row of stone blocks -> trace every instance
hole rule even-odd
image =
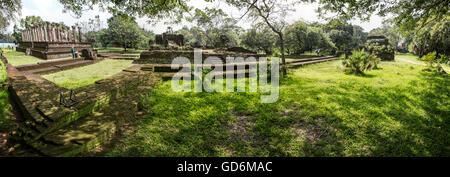
[[[191,63],[194,64],[194,50],[152,50],[150,51],[144,51],[140,54],[140,58],[139,59],[134,61],[133,63],[136,64],[171,64],[173,60],[174,59],[178,57],[185,57],[190,60]],[[202,61],[209,57],[216,57],[220,59],[222,63],[225,63],[227,57],[243,57],[244,59],[250,57],[254,57],[256,60],[265,55],[249,53],[226,52],[211,52],[205,51],[207,52],[202,52]]]
[[[83,58],[75,58],[77,59],[72,59],[58,60],[52,61],[42,62],[35,64],[23,65],[16,67],[19,71],[31,74],[46,74],[50,73],[57,72],[74,68],[89,65],[97,62],[101,60],[87,60]]]
[[[13,100],[17,103],[25,119],[21,124],[18,130],[13,136],[18,140],[32,147],[43,155],[52,156],[70,156],[94,147],[110,138],[115,130],[115,119],[112,117],[107,118],[101,117],[91,117],[91,112],[101,110],[112,103],[132,92],[137,92],[136,90],[142,83],[143,76],[154,77],[142,72],[123,72],[109,78],[98,81],[94,84],[76,89],[79,100],[78,104],[69,108],[60,105],[58,101],[59,97],[59,91],[64,89],[57,86],[49,81],[38,83],[28,80],[25,76],[19,76],[9,77],[10,86],[9,91]]]
[[[77,51],[80,52],[85,49],[88,50],[93,51],[97,56],[97,51],[93,49],[90,43],[83,43],[61,42],[21,42],[17,48],[16,49],[17,51],[27,53],[38,58],[45,59],[55,59],[60,58],[71,57],[72,55],[71,51],[72,47]]]

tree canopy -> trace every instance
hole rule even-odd
[[[104,35],[107,35],[109,40],[113,41],[122,45],[124,49],[131,48],[131,47],[136,48],[139,43],[144,40],[143,33],[142,29],[140,28],[134,18],[127,15],[121,14],[115,14],[114,16],[109,19],[108,20],[108,29]]]
[[[375,13],[381,16],[393,15],[393,22],[400,27],[400,30],[413,30],[418,26],[423,26],[425,22],[431,18],[437,21],[445,20],[450,13],[449,9],[450,7],[450,1],[446,0],[317,0],[321,5],[318,10],[322,17],[326,17],[329,12],[336,13],[337,16],[342,19],[350,19],[354,17],[358,17],[364,20],[370,19],[371,15]]]
[[[151,19],[172,18],[177,21],[181,21],[184,13],[192,9],[186,4],[187,0],[120,0],[122,1],[114,0],[58,0],[64,6],[65,12],[71,12],[80,17],[85,10],[93,10],[94,6],[98,5],[101,9],[108,10],[111,12],[118,12],[132,16],[145,16]]]
[[[8,26],[9,26],[11,21],[16,19],[16,14],[17,16],[20,12],[22,7],[21,1],[19,0],[0,0],[0,33],[1,35]]]

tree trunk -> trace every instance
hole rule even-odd
[[[282,58],[282,67],[283,75],[286,76],[287,74],[285,55],[285,53],[284,40],[283,35],[281,31],[280,33],[278,33],[280,40],[280,46]]]

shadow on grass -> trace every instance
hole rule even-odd
[[[356,84],[341,84],[336,87],[328,87],[319,89],[307,88],[301,89],[308,97],[317,98],[317,101],[330,101],[337,105],[335,109],[328,107],[319,107],[322,105],[313,103],[310,109],[323,109],[320,117],[326,117],[327,126],[339,131],[340,136],[336,137],[338,141],[329,141],[329,146],[340,147],[342,144],[336,142],[359,142],[354,145],[347,144],[345,154],[369,156],[449,156],[449,138],[450,132],[448,115],[450,115],[449,108],[449,79],[441,76],[435,76],[428,74],[422,74],[421,79],[420,86],[424,87],[423,91],[418,91],[414,90],[418,82],[411,82],[408,87],[379,88]],[[325,148],[320,148],[314,147],[313,151],[337,154],[341,153],[339,149],[335,152],[329,151]],[[319,100],[320,96],[326,94],[329,100]],[[292,84],[295,84],[295,79]]]
[[[152,91],[148,98],[150,114],[143,120],[139,121],[136,131],[133,135],[122,139],[115,149],[104,153],[108,156],[250,156],[420,156],[449,156],[449,103],[449,78],[422,73],[417,80],[406,81],[405,85],[382,86],[368,85],[355,81],[318,80],[305,77],[288,77],[282,80],[282,90],[279,101],[274,104],[261,104],[259,94],[243,93],[171,93],[169,83]],[[318,86],[324,83],[332,83],[325,86]]]

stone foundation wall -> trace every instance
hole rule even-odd
[[[185,51],[181,50],[154,50],[150,51],[146,51],[142,52],[139,59],[134,61],[133,63],[136,64],[171,64],[173,59],[177,57],[185,57],[189,59],[192,64],[194,63],[194,51],[192,50]],[[203,60],[211,56],[217,57],[222,60],[223,63],[227,62],[226,61],[226,57],[244,57],[244,59],[249,57],[253,57],[257,60],[264,55],[259,54],[245,53],[225,52],[221,53],[211,52],[203,52],[202,56]]]
[[[86,49],[94,51],[96,56],[97,51],[93,49],[90,43],[83,43],[61,42],[23,42],[19,44],[19,46],[15,49],[18,51],[26,53],[26,50],[29,48],[31,51],[30,55],[43,59],[53,59],[69,57],[72,57],[71,50],[72,47],[81,54],[82,49]]]

